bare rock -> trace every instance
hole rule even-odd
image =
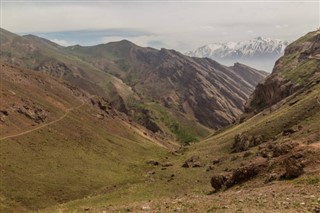
[[[38,106],[34,105],[24,105],[20,107],[18,107],[17,112],[24,115],[28,118],[32,120],[37,123],[40,123],[45,122],[46,119],[48,115],[48,112],[42,108]]]
[[[182,165],[183,168],[190,168],[189,164],[187,163],[189,162],[184,162]]]
[[[296,132],[297,131],[291,128],[288,129],[285,129],[282,133],[283,136],[288,136]]]
[[[151,160],[146,163],[150,165],[157,166],[161,164],[159,162],[154,160]]]
[[[274,181],[278,179],[279,178],[279,174],[273,172],[270,174],[269,175],[265,180],[264,183],[266,184]]]
[[[229,178],[229,176],[224,174],[220,174],[213,176],[211,179],[211,186],[216,190],[214,191],[218,191],[224,187],[226,183]]]
[[[184,168],[190,168],[190,167],[194,168],[198,167],[202,167],[202,163],[201,165],[199,156],[192,156],[192,157],[185,161],[182,166]]]
[[[285,142],[287,143],[279,144],[278,144],[274,146],[270,149],[272,149],[272,156],[275,157],[276,157],[287,154],[288,153],[295,147],[299,144],[291,142]]]
[[[237,134],[234,139],[234,143],[232,149],[233,147],[233,152],[241,152],[246,151],[251,147],[253,147],[259,145],[264,142],[263,137],[260,135],[249,135],[249,134],[245,132],[243,133]]]
[[[259,174],[259,172],[267,165],[264,163],[255,163],[244,167],[238,168],[234,170],[231,177],[227,182],[226,184],[228,188],[234,185],[243,183],[253,178],[257,175]]]
[[[293,156],[292,156],[288,158],[284,161],[284,162],[286,173],[285,171],[284,177],[287,178],[291,179],[299,177],[304,171],[304,165],[297,159]]]
[[[165,162],[167,163],[162,164],[162,167],[170,167],[174,165],[170,162]]]
[[[215,175],[211,178],[211,186],[217,191],[225,187],[225,188],[229,188],[235,185],[240,184],[252,179],[253,178],[259,174],[266,166],[266,161],[255,163],[242,167],[238,168],[232,171],[232,172]]]
[[[214,159],[212,162],[213,165],[218,164],[221,162],[221,159]]]
[[[9,115],[8,111],[6,110],[0,110],[0,117],[4,117]]]

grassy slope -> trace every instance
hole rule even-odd
[[[116,211],[126,211],[129,207],[139,200],[141,205],[148,200],[152,200],[159,203],[160,208],[165,208],[165,202],[171,201],[160,201],[164,198],[172,198],[190,195],[195,196],[205,196],[204,206],[210,206],[210,197],[205,198],[211,192],[210,179],[212,175],[223,171],[227,168],[230,169],[239,167],[241,163],[246,163],[253,159],[254,155],[245,158],[240,154],[231,154],[231,148],[235,135],[241,132],[248,131],[249,133],[265,135],[268,137],[277,136],[276,141],[280,143],[287,140],[296,140],[308,142],[310,135],[317,134],[318,140],[320,140],[319,130],[320,112],[320,105],[317,101],[320,90],[320,85],[295,97],[290,102],[283,105],[278,109],[271,112],[262,112],[243,123],[238,125],[231,126],[202,142],[191,145],[181,154],[172,155],[167,153],[167,157],[158,159],[162,162],[170,161],[174,165],[162,171],[160,167],[149,168],[149,171],[154,171],[155,175],[146,175],[146,181],[121,188],[109,193],[104,193],[90,198],[77,200],[58,206],[46,209],[47,212],[55,212],[59,210],[67,212],[73,211],[80,212],[85,208],[90,208],[93,212],[111,209],[115,206],[119,206]],[[185,169],[181,167],[184,161],[193,156],[199,156],[202,165],[210,165],[213,159],[222,158],[223,162],[215,167],[213,171],[205,172],[206,167]],[[289,137],[281,136],[281,132],[288,127],[288,122],[294,127],[301,125],[303,129]],[[307,174],[294,181],[302,184],[309,180],[319,180],[320,176],[313,174],[309,177]],[[259,179],[254,183],[244,188],[261,187],[265,186],[263,183],[264,179]],[[190,199],[196,209],[206,211],[200,203]],[[283,187],[288,187],[294,182],[288,181],[282,183]],[[232,161],[231,156],[238,156],[237,161]],[[185,207],[189,210],[188,201],[185,201]],[[318,186],[319,182],[309,183]],[[174,178],[170,180],[171,174],[175,174]],[[300,100],[295,104],[292,105],[288,104]],[[252,148],[251,151],[256,151],[257,148]],[[165,209],[161,212],[166,212]]]
[[[148,166],[145,162],[153,158],[158,158],[166,152],[166,150],[145,139],[132,129],[121,116],[109,116],[103,120],[95,118],[97,110],[85,104],[78,109],[73,110],[69,115],[62,120],[49,126],[25,135],[0,141],[1,171],[0,197],[1,201],[0,212],[6,212],[15,209],[16,211],[35,210],[59,203],[85,197],[98,191],[112,191],[127,185],[144,180],[144,172]],[[60,89],[56,87],[52,90],[57,93],[51,93],[49,84],[41,74],[34,75],[29,71],[22,71],[22,76],[28,76],[32,79],[39,78],[44,80],[45,84],[26,85],[24,81],[19,84],[11,82],[6,77],[1,80],[6,83],[1,85],[2,93],[1,97],[8,98],[2,103],[19,102],[15,99],[24,100],[31,100],[50,112],[48,121],[54,120],[61,116],[69,106],[78,106],[82,103],[77,96],[67,93],[67,89],[63,89],[57,98]],[[25,117],[21,117],[18,122],[23,121],[26,125],[21,129],[7,129],[4,135],[10,135],[20,131],[34,128],[34,124]],[[10,126],[18,125],[16,117],[10,118],[15,113],[11,111],[5,123]],[[14,99],[10,100],[8,91],[15,91]],[[54,106],[56,102],[64,103],[65,107]],[[8,68],[1,67],[2,77],[4,70]],[[51,96],[50,100],[45,99],[46,95]],[[9,73],[16,72],[12,68]],[[60,86],[56,82],[53,86]],[[27,87],[29,92],[24,91]]]
[[[160,161],[171,161],[173,166],[163,170],[159,167],[149,168],[156,173],[152,175],[146,175],[146,181],[106,194],[102,194],[91,198],[78,200],[70,202],[58,207],[47,209],[49,212],[58,210],[67,211],[81,211],[85,208],[89,208],[93,211],[101,211],[111,209],[113,205],[121,205],[116,211],[126,211],[131,209],[128,207],[136,201],[159,200],[159,203],[163,208],[167,201],[161,201],[163,197],[173,197],[186,196],[190,194],[195,194],[195,196],[203,196],[211,192],[210,179],[212,175],[231,169],[237,168],[255,159],[258,147],[254,147],[250,149],[251,155],[244,157],[243,153],[236,153],[232,154],[232,146],[236,134],[247,132],[251,135],[262,135],[266,141],[279,144],[288,141],[295,141],[305,145],[311,143],[319,143],[320,139],[320,132],[319,128],[320,124],[320,84],[310,84],[300,92],[298,92],[272,107],[263,111],[240,124],[232,125],[218,132],[211,137],[205,140],[187,147],[186,149],[173,155],[168,154],[166,158],[160,158]],[[286,188],[290,191],[295,184],[300,183],[295,187],[301,187],[301,184],[311,184],[314,190],[319,186],[320,175],[317,173],[320,169],[314,164],[315,171],[307,172],[299,178],[293,181],[287,181],[281,182],[280,186]],[[214,167],[212,171],[206,172],[207,167],[193,168],[186,169],[181,167],[184,161],[193,156],[198,156],[202,165],[212,165],[212,160],[220,158],[222,162]],[[258,177],[255,181],[250,181],[244,189],[250,189],[257,187],[263,191],[265,177]],[[312,147],[314,155],[309,158],[319,162],[320,150]],[[293,69],[294,75],[308,73],[310,67],[305,67],[305,69]],[[283,136],[282,131],[291,128],[300,130],[288,136]],[[202,204],[192,201],[198,210],[202,208]],[[220,196],[228,201],[227,195],[223,192]],[[210,204],[210,197],[205,202],[205,206]],[[301,208],[296,203],[291,208]],[[237,187],[237,189],[242,190],[242,186]],[[279,190],[271,187],[269,190]],[[265,206],[268,210],[273,208]],[[289,72],[284,69],[283,73]],[[314,70],[314,65],[310,68]],[[313,79],[316,83],[318,79]],[[236,160],[231,160],[234,156]],[[170,178],[173,174],[175,178]],[[187,206],[187,200],[184,204]]]
[[[313,142],[320,140],[319,130],[320,122],[320,106],[319,102],[320,86],[318,84],[310,88],[305,89],[302,93],[293,95],[283,102],[256,115],[243,123],[227,127],[201,143],[193,144],[184,151],[172,154],[163,152],[150,144],[141,144],[141,149],[135,146],[138,150],[136,156],[131,145],[123,147],[117,139],[113,139],[114,144],[118,144],[115,149],[108,143],[107,150],[119,150],[128,154],[128,161],[132,162],[132,158],[137,160],[132,165],[125,160],[125,165],[115,169],[119,172],[118,177],[116,172],[108,170],[108,175],[97,169],[104,166],[100,164],[100,150],[105,150],[93,141],[99,141],[103,143],[107,140],[114,137],[104,132],[101,121],[90,121],[85,115],[81,121],[75,115],[67,118],[67,124],[60,129],[56,127],[58,131],[63,131],[71,126],[68,120],[73,119],[74,128],[82,132],[87,132],[91,128],[98,132],[101,127],[100,135],[88,136],[84,134],[79,137],[69,133],[77,131],[68,131],[68,140],[60,139],[72,143],[72,148],[77,144],[75,152],[69,147],[69,153],[75,153],[76,161],[71,156],[68,160],[75,163],[84,162],[84,165],[80,165],[82,173],[67,164],[63,165],[72,171],[71,175],[74,175],[80,179],[72,179],[73,182],[65,182],[79,189],[78,195],[82,188],[77,184],[81,182],[92,188],[96,187],[88,180],[86,181],[83,174],[90,175],[98,186],[92,196],[82,199],[78,197],[72,197],[72,190],[63,190],[69,192],[68,197],[76,200],[48,208],[43,211],[52,212],[62,211],[69,212],[74,211],[81,212],[85,208],[89,208],[93,211],[104,211],[112,205],[121,205],[143,200],[156,199],[164,197],[173,197],[188,194],[194,194],[202,196],[211,192],[210,179],[212,175],[223,171],[227,169],[239,167],[241,163],[246,163],[254,158],[254,154],[246,158],[241,154],[231,154],[231,148],[235,135],[242,132],[247,132],[264,136],[266,140],[274,139],[278,143],[288,140],[295,140],[307,143],[313,135]],[[223,162],[215,167],[213,171],[205,172],[206,167],[185,169],[180,166],[184,161],[194,155],[199,156],[202,164],[207,166],[214,159],[223,157]],[[145,161],[151,157],[162,162],[170,161],[174,165],[163,170],[158,166],[153,167],[145,165]],[[303,126],[301,130],[289,136],[282,136],[282,131],[288,128],[295,128],[299,125]],[[119,183],[113,183],[107,187],[100,187],[103,183],[101,179],[110,176]],[[118,153],[112,156],[112,151],[102,156],[116,163],[119,159]],[[95,169],[94,176],[87,172],[88,168],[83,168],[86,163]],[[295,181],[308,181],[308,173]],[[84,152],[90,161],[79,160]],[[85,152],[89,149],[95,150],[92,155]],[[130,133],[122,136],[127,138],[134,137]],[[231,160],[232,156],[239,156],[235,162]],[[133,167],[139,175],[132,174]],[[258,179],[260,185],[263,184],[264,179]],[[121,179],[125,173],[128,179]],[[82,126],[83,122],[87,121],[88,125]],[[97,162],[98,166],[94,165],[90,162]],[[257,185],[248,185],[249,189]],[[118,130],[124,127],[113,127]],[[151,155],[146,149],[152,150]],[[84,142],[79,138],[86,138]],[[135,143],[133,139],[129,144]],[[257,148],[249,150],[254,152]],[[150,108],[156,107],[151,104]],[[288,185],[293,184],[290,180]],[[70,178],[68,173],[66,179]],[[319,186],[317,181],[315,187]],[[89,145],[85,141],[90,141]],[[63,148],[68,149],[68,145]],[[319,150],[314,150],[320,154]],[[199,207],[203,204],[198,203]],[[63,202],[68,200],[59,200]]]

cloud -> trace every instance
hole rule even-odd
[[[216,28],[212,26],[206,25],[208,26],[201,26],[200,28],[205,31],[212,31],[216,30]]]
[[[281,29],[289,27],[289,25],[288,24],[285,24],[281,25],[275,25],[276,30],[277,29]]]
[[[120,28],[115,29],[93,30],[85,30],[69,31],[47,32],[33,32],[21,33],[24,34],[32,34],[52,40],[56,40],[58,44],[65,46],[77,44],[86,45],[95,45],[107,41],[111,41],[115,38],[119,38],[120,40],[125,39],[131,40],[129,39],[131,38],[144,36],[148,36],[152,35],[151,33],[134,29]]]
[[[319,26],[319,3],[315,2],[261,2],[201,2],[193,1],[189,2],[179,1],[162,2],[158,1],[152,2],[128,2],[105,1],[97,2],[74,2],[70,1],[66,2],[61,1],[39,2],[31,1],[15,3],[6,1],[2,3],[2,27],[16,33],[27,33],[34,32],[38,35],[51,39],[63,40],[68,43],[77,42],[83,45],[90,45],[108,41],[113,38],[126,39],[134,41],[144,45],[150,45],[158,48],[160,44],[165,47],[179,50],[183,52],[210,43],[250,39],[254,36],[272,37],[289,40],[293,40],[314,29],[309,26]],[[249,34],[248,29],[254,32]]]

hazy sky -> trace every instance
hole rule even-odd
[[[290,40],[294,40],[309,31],[315,30],[320,24],[320,0],[310,1],[193,1],[76,1],[51,0],[43,1],[9,1],[2,0],[2,27],[12,32],[22,34],[31,33],[47,38],[63,45],[71,45],[76,44],[89,45],[127,39],[141,46],[150,46],[158,48],[162,47],[174,49],[184,52],[208,43],[245,40],[260,36]]]

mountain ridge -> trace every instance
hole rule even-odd
[[[174,50],[146,48],[138,46],[129,41],[125,40],[87,47],[78,45],[67,47],[62,47],[42,38],[29,35],[21,37],[16,35],[15,41],[9,39],[1,44],[1,58],[9,63],[47,73],[63,79],[74,85],[83,89],[92,94],[96,94],[106,98],[118,109],[137,121],[153,130],[155,134],[161,135],[165,138],[170,135],[184,141],[193,141],[205,136],[206,128],[217,129],[235,121],[237,116],[242,113],[244,104],[257,83],[265,77],[266,73],[243,66],[242,71],[248,74],[240,76],[232,67],[224,66],[212,60],[188,57]],[[1,31],[4,38],[7,31]],[[198,127],[192,129],[192,125]],[[250,77],[250,81],[245,80]],[[201,96],[196,95],[201,92]]]
[[[259,67],[260,69],[264,69],[268,67],[267,71],[270,71],[273,66],[276,59],[283,55],[285,47],[288,45],[288,42],[283,40],[259,37],[246,41],[235,42],[215,43],[202,46],[192,51],[185,52],[186,55],[196,57],[207,57],[229,65],[238,62],[244,63],[250,65],[254,64],[255,68]],[[254,63],[253,64],[254,60],[259,61],[259,63]],[[267,63],[263,63],[264,60],[267,60]],[[257,66],[260,62],[261,66]]]

